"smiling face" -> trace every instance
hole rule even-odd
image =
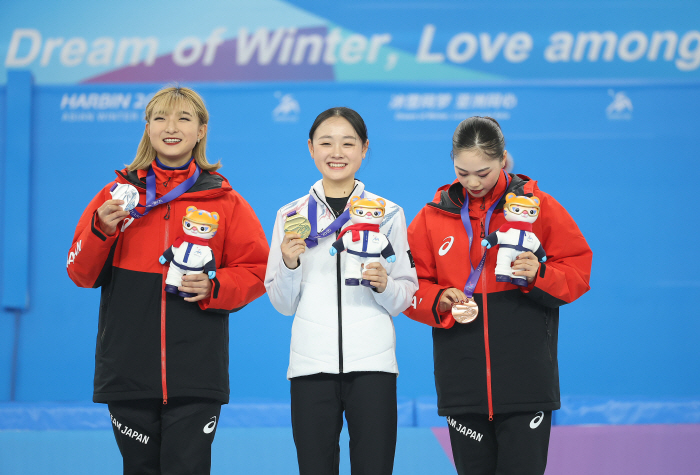
[[[313,140],[308,140],[309,151],[323,177],[324,188],[327,196],[339,197],[346,196],[353,189],[355,173],[361,165],[366,153],[369,141],[362,143],[352,125],[344,117],[331,117],[320,124],[313,135]]]
[[[457,179],[473,198],[482,197],[489,193],[497,183],[500,173],[506,162],[506,151],[501,159],[492,159],[477,149],[468,149],[455,152],[453,161]]]
[[[207,124],[200,125],[198,118],[190,104],[185,101],[180,101],[169,110],[162,110],[158,107],[155,108],[146,126],[146,131],[160,161],[167,166],[178,167],[185,164],[191,158],[193,149],[197,143],[197,140],[203,138],[206,132]]]

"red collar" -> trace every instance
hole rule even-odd
[[[187,242],[193,244],[204,246],[208,246],[208,241],[210,240],[204,238],[200,238],[188,235],[184,235],[177,238],[176,239],[173,244],[173,247],[179,247],[183,242]]]
[[[511,229],[515,229],[523,231],[527,231],[532,232],[532,227],[533,227],[532,223],[522,222],[507,222],[499,228],[499,232],[505,232]]]
[[[157,166],[154,160],[151,164],[155,174],[156,180],[156,195],[161,196],[183,182],[195,172],[196,168],[195,160],[192,159],[187,169],[164,169]],[[137,175],[140,180],[145,181],[149,169],[137,170]],[[167,182],[167,188],[163,184]]]
[[[349,231],[352,233],[352,241],[355,242],[360,240],[360,231],[370,231],[379,232],[379,224],[361,223],[359,224],[354,224],[342,230],[337,238],[342,240],[342,236]]]

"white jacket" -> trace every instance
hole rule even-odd
[[[394,263],[381,262],[388,274],[387,288],[381,294],[363,286],[345,286],[342,270],[337,267],[338,256],[330,256],[329,249],[337,238],[335,234],[319,239],[319,244],[300,255],[300,265],[291,271],[283,262],[280,246],[284,236],[284,224],[287,213],[294,211],[308,217],[308,194],[284,206],[278,211],[273,233],[265,280],[265,286],[272,304],[282,315],[295,315],[292,327],[289,368],[286,376],[290,378],[320,373],[344,373],[358,371],[379,371],[399,374],[395,353],[395,335],[392,316],[397,316],[408,307],[418,286],[417,274],[410,258],[405,218],[402,208],[387,199],[385,218],[379,229],[390,241],[397,258]],[[326,204],[322,181],[318,180],[309,191],[317,200],[317,231],[322,232],[336,217]],[[357,179],[351,196],[359,196],[364,191],[366,197],[374,200],[377,196],[364,190],[364,185]],[[347,252],[339,253],[342,268],[344,268]],[[344,227],[352,224],[349,220]]]

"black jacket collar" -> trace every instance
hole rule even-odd
[[[223,180],[223,176],[216,174],[212,174],[207,171],[202,170],[196,182],[186,193],[190,193],[208,190],[218,189],[222,187]],[[129,183],[139,188],[145,189],[145,179],[139,179],[137,170],[129,171],[125,170],[117,170],[116,173]]]

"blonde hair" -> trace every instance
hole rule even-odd
[[[183,103],[191,106],[201,126],[207,124],[209,117],[208,112],[202,99],[194,90],[184,87],[175,86],[164,88],[157,92],[145,107],[145,119],[147,124],[155,112],[170,111],[177,107],[180,108]],[[136,157],[126,168],[130,171],[149,168],[156,157],[156,152],[151,143],[148,134],[145,130],[138,147]],[[202,170],[215,171],[221,167],[220,161],[211,165],[206,158],[206,141],[207,137],[206,133],[194,147],[192,153],[196,162]]]

